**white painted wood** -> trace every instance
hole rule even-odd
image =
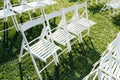
[[[20,14],[24,12],[26,12],[31,10],[33,9],[28,6],[24,5],[20,5],[18,6],[13,7],[13,10],[18,13]]]
[[[19,60],[20,63],[24,54],[25,57],[24,53],[23,55],[23,50],[27,51],[29,53],[33,63],[35,69],[38,76],[40,80],[42,80],[42,78],[40,74],[43,70],[47,68],[52,62],[55,62],[56,66],[59,62],[58,60],[58,56],[56,52],[61,48],[54,44],[55,43],[51,40],[53,39],[48,38],[48,34],[47,30],[48,31],[45,25],[45,22],[43,17],[40,17],[40,18],[29,21],[24,23],[20,25],[20,31],[22,35],[23,39],[21,49]],[[36,26],[39,25],[43,25],[43,29],[42,30],[41,35],[29,42],[28,41],[25,34],[26,31],[31,28]],[[51,55],[53,58],[53,60],[49,62],[48,63],[47,65],[40,70],[38,68],[35,60],[34,57],[36,57],[42,61],[45,62],[47,62],[47,60]]]
[[[120,70],[120,59],[114,56],[119,56],[114,54],[120,54],[119,47],[120,49],[120,41],[119,43],[120,39],[120,33],[118,33],[118,35],[109,45],[107,49],[104,54],[104,57],[103,54],[99,61],[98,63],[97,61],[97,66],[96,64],[92,70],[89,75],[88,75],[82,80],[90,80],[88,79],[92,76],[90,75],[94,76],[96,75],[99,76],[94,79],[97,79],[98,77],[98,80],[120,80],[120,74],[119,76]],[[96,70],[99,70],[93,75],[92,73]],[[97,73],[98,71],[98,75]]]
[[[71,19],[69,20],[71,21],[68,21],[66,26],[68,31],[72,33],[73,34],[75,34],[78,38],[79,42],[83,41],[82,40],[82,36],[81,33],[86,30],[88,30],[87,34],[90,35],[90,29],[93,25],[97,24],[91,20],[88,19],[87,6],[87,2],[85,1],[84,3],[77,5],[66,8],[63,8],[62,10],[64,15],[62,16],[65,16],[66,19],[66,16],[69,14],[67,13],[74,12]],[[79,10],[81,9],[85,9],[84,10],[81,15],[80,13],[79,15]],[[85,16],[85,17],[82,16],[86,15]]]
[[[47,23],[47,25],[50,31],[51,32],[52,32],[51,35],[52,39],[58,43],[64,46],[67,46],[69,53],[71,50],[70,42],[75,36],[69,33],[66,29],[66,28],[61,29],[63,28],[61,27],[65,27],[66,23],[66,22],[63,16],[61,15],[63,15],[62,11],[58,11],[48,14],[46,14],[46,18],[45,16]],[[51,30],[50,27],[51,26],[49,21],[50,20],[54,18],[56,18],[57,17],[61,17],[62,18],[58,24],[57,26],[52,26],[52,27],[56,28],[54,27],[58,28],[53,32]]]

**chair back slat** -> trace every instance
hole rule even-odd
[[[28,21],[20,25],[20,28],[23,32],[37,25],[45,23],[44,22],[44,18],[42,17],[39,18],[34,20]]]
[[[80,8],[82,8],[87,6],[87,1],[84,2],[84,3],[77,5],[78,10]]]
[[[55,11],[57,12],[53,12],[49,14],[46,14],[47,19],[50,20],[51,19],[62,15],[62,12],[60,11]]]
[[[79,17],[80,18],[84,16],[84,18],[88,18],[88,12],[87,12],[87,1],[85,1],[84,3],[80,4],[79,5],[76,5],[77,9],[76,10],[77,10]],[[82,13],[79,13],[79,10],[84,9],[84,11],[82,11]],[[85,16],[84,15],[85,15]]]
[[[67,8],[63,8],[65,14],[66,13],[67,13],[71,11],[76,10],[76,6],[75,5]]]

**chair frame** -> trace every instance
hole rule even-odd
[[[33,63],[35,69],[38,76],[40,80],[42,80],[42,78],[40,74],[43,70],[47,68],[52,62],[55,62],[56,66],[59,62],[58,60],[58,56],[57,53],[52,54],[50,55],[51,57],[52,55],[54,60],[50,61],[46,66],[39,71],[39,70],[36,63],[33,55],[30,47],[30,44],[36,41],[37,40],[42,40],[44,37],[45,35],[50,43],[51,40],[52,42],[51,42],[54,46],[54,41],[53,43],[52,39],[49,38],[48,35],[47,31],[48,31],[44,22],[44,18],[42,17],[39,18],[31,21],[29,21],[20,25],[19,28],[20,26],[20,31],[23,37],[21,48],[19,59],[19,63],[20,62],[22,61],[22,57],[23,57],[27,54],[29,53]],[[41,34],[41,36],[40,36],[29,42],[28,42],[24,32],[29,29],[33,27],[33,26],[40,25],[38,24],[43,24],[43,30]],[[26,50],[29,52],[24,54],[23,55],[23,51]],[[56,50],[59,50],[61,48],[59,47],[58,46]],[[42,60],[42,58],[38,58],[40,59],[45,62],[46,62],[46,60]],[[26,48],[25,46],[26,44]]]
[[[85,1],[85,2],[79,5],[72,6],[67,8],[63,8],[62,10],[65,18],[66,18],[66,14],[72,11],[74,12],[71,19],[69,20],[71,21],[66,22],[69,28],[69,24],[70,25],[77,28],[77,30],[80,30],[77,32],[80,32],[76,34],[76,33],[68,30],[68,31],[77,36],[78,36],[78,40],[80,44],[82,42],[82,33],[81,35],[82,31],[87,30],[89,31],[84,35],[83,36],[84,38],[86,35],[90,36],[90,29],[91,25],[87,26],[85,26],[81,24],[80,23],[79,19],[80,21],[83,15],[87,16],[86,17],[86,21],[89,23],[87,24],[90,24],[88,18],[87,5],[87,1]],[[82,9],[80,8],[85,8],[81,15],[79,15],[79,9]],[[89,28],[89,26],[90,26],[90,27]]]
[[[98,75],[98,80],[109,80],[107,79],[112,80],[114,79],[119,80],[120,78],[120,74],[119,76],[120,70],[120,61],[119,57],[116,57],[120,55],[120,49],[119,51],[120,44],[119,39],[120,41],[120,32],[117,37],[109,44],[107,49],[102,53],[101,57],[93,66],[93,68],[89,74],[85,77],[84,78],[83,80],[88,80],[88,78],[94,75],[94,76],[93,80],[97,80],[96,79]],[[98,67],[96,66],[99,65]]]
[[[65,17],[63,15],[62,11],[57,11],[49,14],[45,14],[45,18],[47,23],[47,26],[49,29],[50,30],[52,36],[51,37],[53,38],[53,40],[60,44],[64,46],[66,46],[67,45],[68,52],[71,52],[71,44],[70,44],[70,40],[71,40],[76,37],[68,32],[65,26],[66,26],[66,20],[65,20]],[[61,34],[67,33],[65,35],[62,35],[64,38],[66,38],[65,40],[65,43],[60,42],[60,40],[56,40],[53,38],[53,33],[51,32],[56,29],[56,30],[60,30],[60,32]],[[59,24],[56,27],[55,29],[51,30],[51,28],[50,28],[50,23],[49,20],[56,18],[56,17],[61,17],[62,19],[60,20]],[[66,41],[67,37],[69,37],[69,39]],[[64,26],[64,28],[61,27]],[[62,33],[62,32],[64,32]],[[70,37],[70,36],[72,36]],[[54,32],[55,33],[55,32]],[[71,38],[71,39],[70,38]]]

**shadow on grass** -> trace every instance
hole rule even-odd
[[[20,76],[20,80],[23,80],[23,73],[22,64],[20,63],[18,63],[19,65]]]
[[[120,26],[120,14],[117,14],[111,17],[113,24],[117,25],[115,26]],[[120,27],[119,28],[120,30]]]
[[[19,53],[20,46],[21,42],[20,43],[21,39],[21,38],[17,32],[15,32],[17,33],[12,36],[14,37],[9,37],[8,41],[9,43],[7,48],[1,47],[0,50],[1,51],[0,56],[1,60],[0,58],[0,64],[4,63],[11,60],[16,58]],[[1,44],[1,46],[4,46],[4,44]],[[2,43],[2,42],[1,41],[1,43]]]
[[[90,6],[89,5],[88,10],[94,14],[97,13],[99,13],[100,9],[101,10],[103,6],[103,4],[100,4],[96,5],[98,4],[94,4]]]
[[[92,64],[96,62],[100,57],[100,56],[96,50],[95,50],[92,40],[91,42],[91,38],[89,36],[88,40],[83,40],[83,43],[80,44],[76,43],[72,46],[72,52],[67,54],[69,55],[67,56],[63,56],[64,54],[60,56],[60,60],[61,64],[60,62],[59,66],[55,67],[55,80],[81,80],[90,72],[92,68]]]
[[[79,0],[69,0],[69,2],[77,2]]]
[[[91,39],[91,37],[89,37],[88,40],[85,40],[84,38],[84,42],[86,47],[86,51],[87,55],[86,56],[90,59],[91,59],[94,64],[100,57],[99,53],[95,50],[94,45]]]

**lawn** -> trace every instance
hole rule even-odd
[[[120,16],[119,15],[115,15],[115,17],[109,17],[108,15],[108,11],[105,11],[100,13],[99,11],[102,7],[102,5],[101,4],[97,5],[92,5],[92,7],[89,3],[88,9],[89,15],[89,19],[90,19],[97,23],[91,28],[90,37],[87,37],[87,36],[83,38],[83,42],[81,44],[77,43],[75,43],[72,47],[72,52],[70,53],[64,52],[59,58],[60,63],[58,67],[53,64],[46,69],[43,73],[42,75],[44,80],[81,80],[89,73],[92,68],[92,64],[93,64],[100,58],[100,54],[105,50],[107,46],[117,35],[117,34],[120,30],[120,25],[118,21],[120,20]],[[3,33],[0,33],[0,35],[2,38],[0,41],[0,80],[38,80],[38,78],[33,66],[29,55],[23,58],[22,63],[18,63],[18,59],[20,50],[21,44],[22,39],[21,34],[16,32],[15,29],[11,29],[13,30],[8,31],[9,35],[8,40],[8,47],[4,48],[3,39]],[[54,0],[58,2],[55,6],[55,10],[58,10],[64,7],[68,7],[73,5],[82,3],[85,0],[81,0],[78,2],[74,0]],[[38,63],[38,66],[41,68],[46,64],[36,59]],[[28,19],[28,17],[26,13],[24,13],[23,20],[23,21],[27,21]],[[45,10],[48,13],[52,12],[51,11],[51,7],[46,7]],[[0,30],[4,29],[3,28],[3,20],[0,20]],[[37,17],[38,16],[40,15],[39,12],[40,11],[39,8],[36,12]],[[8,19],[9,23],[8,25],[11,26],[13,25],[10,20],[11,19]],[[19,15],[16,16],[19,17]]]

